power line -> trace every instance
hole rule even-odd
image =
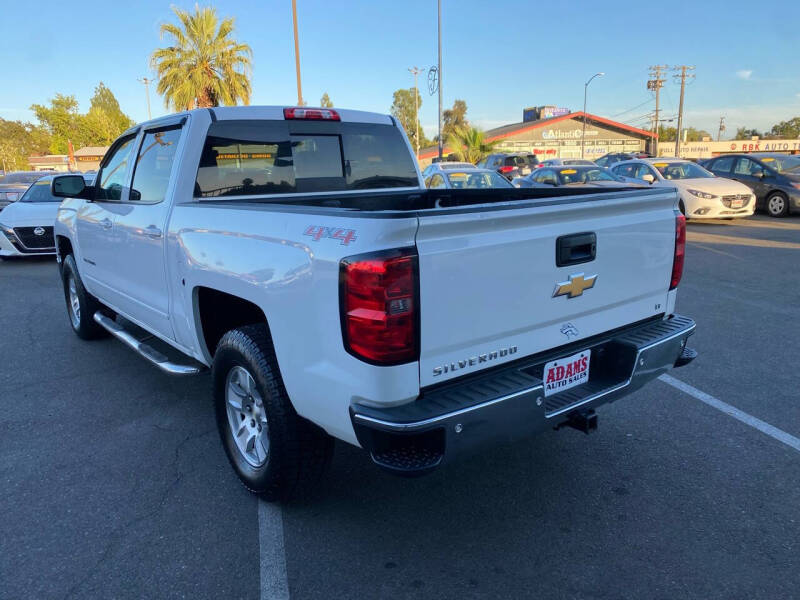
[[[629,109],[616,114],[611,116],[610,118],[614,118],[622,115],[637,109],[653,101],[653,98],[650,98],[644,102]]]

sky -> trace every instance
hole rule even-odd
[[[444,109],[460,98],[468,103],[467,119],[485,129],[521,121],[523,107],[551,104],[581,111],[585,81],[595,73],[606,72],[588,86],[588,112],[644,127],[654,106],[653,95],[646,90],[649,65],[695,65],[695,77],[686,88],[684,124],[716,133],[721,115],[726,117],[725,139],[741,127],[764,129],[800,114],[800,48],[797,24],[800,20],[800,0],[773,0],[763,4],[740,0],[673,0],[667,3],[578,1],[565,2],[442,0],[442,73]],[[145,89],[138,79],[155,75],[149,68],[149,53],[166,42],[159,39],[160,24],[175,20],[168,1],[42,0],[34,3],[0,0],[2,81],[0,88],[0,118],[35,121],[29,105],[46,103],[57,93],[76,95],[82,112],[87,111],[94,87],[102,80],[116,95],[123,110],[136,121],[147,120]],[[435,0],[337,0],[297,0],[303,94],[310,107],[327,91],[335,106],[388,113],[395,89],[414,86],[409,67],[428,68],[437,61],[437,9]],[[294,105],[297,99],[292,28],[291,0],[219,0],[212,3],[220,15],[235,17],[235,36],[253,49],[252,104]],[[437,97],[428,94],[426,77],[422,76],[420,121],[430,138],[437,130]],[[677,115],[680,88],[670,75],[661,93],[662,119]],[[169,112],[151,85],[153,117]],[[191,9],[195,2],[180,0],[173,5]]]

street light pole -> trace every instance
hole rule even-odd
[[[148,120],[152,119],[151,114],[151,109],[149,95],[149,84],[154,82],[155,80],[144,77],[138,80],[145,85],[146,92],[147,108]]]
[[[438,65],[437,69],[438,79],[438,157],[441,162],[443,155],[442,124],[442,61],[441,38],[441,0],[438,0]]]
[[[417,159],[419,156],[419,133],[418,104],[419,100],[418,83],[418,74],[422,72],[425,69],[420,69],[416,66],[407,70],[414,76],[415,109],[415,124],[416,132],[415,137],[416,151]]]
[[[605,75],[605,72],[599,72],[592,76],[585,84],[584,98],[583,113],[583,123],[581,141],[581,158],[584,158],[584,144],[586,124],[586,116],[587,98],[588,86],[594,78]]]
[[[300,69],[299,50],[297,19],[296,0],[292,0],[293,25],[294,33],[295,52],[296,64],[297,91],[298,101],[298,106],[304,106],[305,104],[303,100],[302,93]]]

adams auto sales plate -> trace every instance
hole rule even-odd
[[[546,363],[543,373],[545,397],[588,382],[591,354],[591,350],[586,350],[576,354]]]

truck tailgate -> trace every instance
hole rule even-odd
[[[420,385],[427,386],[494,366],[667,312],[675,239],[675,191],[667,189],[602,194],[535,202],[520,202],[420,214],[416,243],[419,256],[420,292]],[[564,236],[566,247],[564,259],[575,264],[557,267],[557,240]],[[595,258],[584,256],[590,237],[576,234],[595,234]],[[576,242],[574,253],[568,246]]]

